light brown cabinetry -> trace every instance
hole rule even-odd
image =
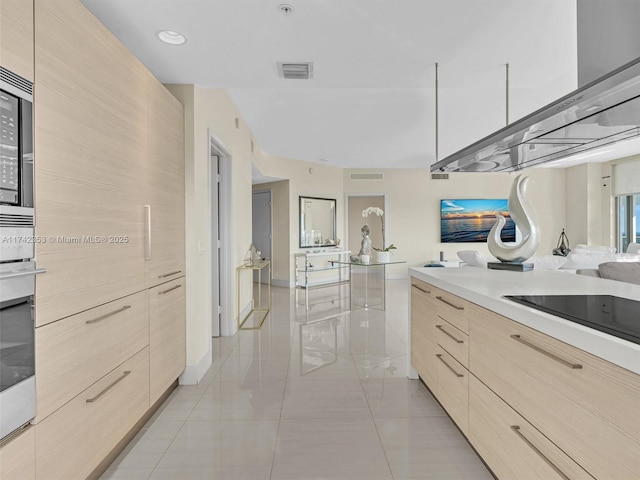
[[[148,159],[146,175],[148,183],[146,222],[150,222],[146,231],[146,258],[147,286],[151,287],[185,275],[184,188],[184,132],[183,107],[173,95],[152,76],[149,80],[148,131]]]
[[[111,372],[54,413],[36,425],[36,474],[39,479],[82,479],[87,477],[145,413],[149,407],[149,389],[148,385],[149,365],[149,349],[145,348],[129,360]]]
[[[411,278],[411,363],[418,374],[429,386],[435,394],[437,383],[437,345],[435,341],[435,308],[431,294],[431,286],[417,279]]]
[[[31,480],[35,479],[35,429],[30,427],[0,447],[0,479],[5,480]]]
[[[469,439],[482,457],[489,465],[498,478],[516,480],[543,479],[547,480],[586,479],[594,479],[588,473],[527,421],[474,376],[471,376],[469,382]]]
[[[36,317],[39,326],[146,288],[143,233],[143,219],[146,190],[143,176],[147,153],[148,72],[124,46],[76,0],[35,0],[35,67],[37,82],[35,92],[35,138],[36,234],[47,241],[35,245],[38,261],[48,272],[37,279]]]
[[[412,284],[421,286],[423,302],[417,300],[416,289],[412,287],[412,364],[442,405],[497,476],[502,479],[626,479],[637,478],[640,467],[640,416],[637,411],[640,400],[640,376],[546,335],[412,277]],[[438,361],[436,379],[426,377],[420,363],[425,355],[431,354],[434,343]],[[437,309],[430,328],[416,321],[427,296]],[[423,330],[433,328],[432,335]],[[424,337],[432,339],[430,343],[423,341]]]
[[[0,5],[0,65],[14,73],[32,82],[34,81],[33,24],[33,15],[34,9],[32,0],[1,0]]]
[[[485,309],[476,308],[471,326],[470,366],[474,374],[593,476],[604,479],[635,479],[640,471],[640,416],[637,409],[640,404],[640,376]]]
[[[468,326],[467,314],[468,310],[468,302],[447,293],[415,278],[411,278],[411,357],[413,367],[452,418],[463,432],[467,432],[468,414],[468,335],[461,328],[467,330]]]
[[[147,291],[138,293],[44,326],[36,329],[36,369],[38,373],[36,386],[37,398],[37,421],[39,422],[119,365],[149,344],[149,328]]]
[[[152,405],[184,370],[186,359],[185,300],[185,276],[149,289],[150,349],[150,397]]]

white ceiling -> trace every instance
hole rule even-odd
[[[505,125],[505,63],[510,65],[510,121],[520,117],[576,88],[576,0],[287,0],[294,8],[294,14],[285,17],[279,10],[280,0],[81,0],[163,83],[192,83],[202,87],[222,87],[227,89],[262,149],[271,154],[311,161],[326,159],[329,164],[357,168],[412,167],[426,168],[435,161],[435,62],[439,64],[440,79],[439,158]],[[277,61],[314,61],[314,78],[308,81],[280,79]],[[177,30],[186,36],[187,44],[179,47],[164,45],[155,35],[161,29]]]

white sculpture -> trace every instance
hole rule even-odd
[[[506,221],[503,215],[496,215],[497,221],[490,231],[488,239],[488,249],[494,256],[503,262],[522,263],[534,255],[538,247],[540,239],[534,213],[526,198],[528,177],[520,175],[514,179],[509,197],[508,208],[512,218],[522,234],[522,239],[517,245],[508,245],[502,242],[500,235]]]

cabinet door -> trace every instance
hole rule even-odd
[[[185,313],[185,276],[155,287],[149,290],[150,336],[150,390],[151,404],[153,404],[179,376],[184,370],[186,363],[186,336]]]
[[[0,478],[3,480],[31,480],[35,479],[35,429],[30,427],[13,439],[0,447]]]
[[[499,479],[512,480],[553,480],[579,479],[594,480],[591,476],[574,461],[515,411],[472,375],[469,386],[469,438],[474,447]]]
[[[183,107],[167,89],[154,78],[149,76],[149,95],[148,160],[147,169],[149,210],[146,212],[148,225],[146,244],[146,258],[147,286],[151,287],[185,275],[185,265],[184,194],[185,190],[184,157],[184,130]]]
[[[33,0],[1,0],[0,5],[0,65],[30,81],[34,82],[33,25]]]
[[[149,372],[149,350],[146,348],[97,382],[36,426],[36,476],[41,479],[78,479],[87,478],[143,415],[149,408],[148,384]]]
[[[42,325],[146,288],[143,233],[143,207],[146,193],[143,166],[147,159],[147,98],[148,72],[126,48],[77,0],[35,0],[35,49],[37,85],[35,92],[35,176],[36,234],[44,240],[35,247],[39,264],[49,271],[37,279],[36,322]]]
[[[411,277],[411,364],[418,374],[432,391],[435,395],[437,391],[437,364],[435,336],[435,306],[430,296],[432,286]]]
[[[617,479],[637,478],[640,467],[640,416],[637,409],[640,404],[640,376],[492,312],[476,307],[470,327],[470,368],[474,374],[553,442],[596,478]]]
[[[133,355],[149,345],[149,329],[147,292],[144,291],[72,316],[36,329],[37,413],[37,422],[39,422]]]

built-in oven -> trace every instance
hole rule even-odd
[[[13,262],[0,264],[0,439],[31,420],[35,415],[35,340],[34,305],[35,275],[44,271],[36,268],[35,262]]]
[[[0,66],[0,441],[35,417],[35,327],[34,310],[35,276],[45,270],[36,268],[34,257],[35,234],[33,184],[33,87],[31,83]]]

